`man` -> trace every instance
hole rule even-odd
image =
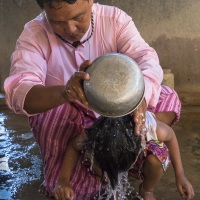
[[[19,38],[17,42],[16,49],[12,56],[10,76],[5,81],[5,88],[8,106],[16,113],[21,113],[27,115],[36,140],[39,144],[44,165],[44,177],[45,181],[40,191],[44,193],[52,194],[57,178],[59,174],[65,150],[70,140],[74,138],[81,133],[84,128],[92,124],[98,115],[88,108],[88,104],[86,100],[81,85],[81,80],[89,80],[89,75],[84,71],[92,62],[97,57],[110,52],[119,52],[127,55],[133,58],[141,68],[145,82],[145,98],[139,106],[133,113],[133,119],[136,124],[136,132],[139,133],[143,127],[145,121],[144,116],[147,108],[156,113],[157,118],[166,124],[171,125],[177,121],[180,115],[180,102],[175,92],[167,87],[161,86],[163,75],[156,52],[143,40],[130,17],[118,8],[94,4],[92,0],[37,0],[38,5],[44,10],[40,15],[30,22],[26,24],[24,30]],[[72,185],[75,191],[77,190],[80,195],[80,199],[86,199],[93,195],[99,188],[99,183],[93,175],[89,176],[81,166],[80,161],[75,170],[80,172],[72,175]]]

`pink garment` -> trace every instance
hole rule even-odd
[[[172,124],[173,125],[177,122],[179,121],[180,117],[181,107],[181,103],[179,98],[176,92],[167,86],[163,85],[162,84],[162,88],[160,96],[158,103],[156,107],[152,108],[149,107],[148,110],[154,113],[161,112],[161,111],[168,112],[173,111],[176,115],[176,117]]]
[[[26,24],[23,32],[19,38],[16,45],[16,49],[12,56],[11,70],[10,75],[5,81],[4,85],[7,97],[7,103],[9,107],[17,113],[23,113],[29,116],[23,108],[25,96],[34,85],[39,84],[48,86],[55,85],[65,85],[70,76],[79,69],[80,64],[84,61],[89,59],[93,60],[101,55],[112,52],[119,52],[127,55],[133,58],[140,66],[145,78],[145,98],[148,105],[155,107],[158,101],[161,89],[160,85],[163,78],[163,72],[159,64],[159,61],[156,52],[143,40],[135,26],[130,16],[119,9],[115,7],[105,6],[97,4],[94,4],[92,9],[94,18],[94,33],[90,40],[77,48],[72,47],[61,40],[55,35],[45,17],[44,13],[41,13],[37,18]],[[84,36],[82,40],[84,40],[91,33],[91,25],[88,31]]]
[[[151,107],[155,107],[159,99],[163,74],[156,52],[143,40],[130,17],[118,8],[94,4],[92,9],[94,17],[94,33],[90,40],[77,48],[72,47],[61,40],[55,35],[45,18],[44,13],[40,14],[37,18],[26,24],[23,32],[17,42],[15,51],[12,56],[11,70],[10,75],[5,81],[5,87],[7,102],[8,106],[16,113],[22,113],[27,115],[36,140],[39,144],[43,160],[44,168],[44,177],[47,189],[52,192],[57,180],[65,150],[70,140],[80,134],[84,128],[93,123],[95,119],[94,114],[77,104],[65,104],[43,113],[35,115],[30,115],[23,109],[25,96],[33,86],[39,84],[48,86],[55,85],[65,85],[71,75],[79,69],[80,64],[84,61],[89,59],[93,60],[98,57],[106,53],[115,52],[123,53],[133,58],[140,66],[145,78],[145,97],[147,104]],[[75,200],[86,200],[96,192],[98,191],[100,184],[94,176],[86,172],[86,169],[81,166],[81,158],[71,177],[71,183],[77,195]],[[88,31],[84,36],[83,41],[91,32],[91,25]],[[174,106],[175,101],[171,102]]]
[[[85,127],[89,127],[94,122],[95,118],[88,110],[82,110],[82,107],[76,104],[71,105],[69,104],[64,104],[47,112],[39,114],[38,115],[29,117],[29,121],[36,140],[39,144],[43,160],[44,166],[44,177],[46,186],[49,191],[53,192],[54,187],[59,174],[63,157],[68,143],[79,134],[82,132]],[[71,184],[76,194],[75,200],[89,200],[91,196],[98,193],[98,191],[100,188],[100,182],[96,178],[96,177],[88,172],[85,167],[81,164],[82,158],[80,158],[72,175],[71,180]],[[172,90],[166,86],[162,86],[161,94],[158,106],[152,111],[156,112],[166,112],[170,111],[175,112],[177,116],[176,121],[180,117],[181,105],[177,95],[174,90]],[[167,100],[173,97],[171,103]]]

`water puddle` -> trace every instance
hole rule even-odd
[[[27,126],[23,125],[23,118],[19,118],[19,120],[13,119],[11,114],[11,119],[6,115],[0,112],[0,175],[1,179],[0,180],[0,200],[7,200],[14,199],[18,189],[24,184],[28,183],[28,182],[37,180],[41,178],[41,161],[39,151],[32,134],[30,130],[29,130]],[[13,128],[9,130],[9,126]]]
[[[34,139],[31,131],[28,125],[27,118],[24,116],[16,115],[10,111],[6,110],[0,113],[0,178],[0,200],[19,200],[36,199],[48,199],[38,193],[38,187],[42,180],[42,166],[41,159],[38,147]],[[127,180],[127,174],[119,179],[119,184],[117,190],[121,191],[119,195],[119,199],[133,199],[133,196],[126,190],[134,190]],[[107,188],[107,192],[111,197],[113,193],[114,194],[111,188]],[[101,200],[101,194],[97,199]],[[126,198],[127,196],[131,198]]]
[[[38,188],[42,180],[42,165],[39,151],[29,127],[26,117],[19,115],[13,113],[7,109],[3,109],[1,106],[0,113],[0,200],[25,200],[29,199],[34,200],[51,200],[42,196],[38,192]],[[199,168],[200,160],[200,149],[199,151],[200,141],[199,131],[200,129],[199,116],[200,109],[188,117],[189,114],[183,113],[180,123],[174,127],[179,141],[182,158],[185,171],[195,190],[196,195],[194,200],[200,199],[200,193],[199,176],[200,172]],[[175,185],[173,168],[171,167],[163,178],[156,191],[158,197],[163,200],[172,199],[179,199],[180,197]],[[134,187],[133,193],[128,196],[127,199],[131,200],[135,199],[139,183],[137,180],[133,179],[128,187],[132,190]],[[124,184],[129,184],[126,180]],[[123,193],[122,198],[123,200]]]

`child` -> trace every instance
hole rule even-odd
[[[143,180],[139,188],[139,195],[145,200],[155,200],[156,198],[154,192],[155,185],[159,182],[164,172],[167,168],[170,162],[170,157],[174,168],[177,187],[182,198],[189,200],[194,197],[194,192],[192,186],[186,178],[184,172],[181,161],[178,143],[175,134],[171,128],[163,123],[157,120],[153,114],[147,111],[145,126],[146,126],[145,137],[145,149],[141,152],[141,143],[137,136],[133,136],[134,125],[130,117],[128,116],[120,118],[111,119],[103,117],[98,120],[93,126],[84,133],[80,135],[72,141],[68,148],[64,157],[64,160],[58,180],[54,190],[54,198],[61,200],[68,200],[77,199],[73,189],[70,185],[70,176],[79,157],[79,152],[83,149],[85,150],[85,154],[87,154],[87,149],[94,153],[94,163],[93,165],[95,173],[103,180],[104,172],[106,172],[110,183],[113,189],[114,189],[118,181],[117,178],[117,174],[123,171],[129,171],[130,175],[136,175]],[[125,165],[123,165],[124,159],[126,160]],[[124,144],[127,148],[123,149]],[[109,151],[105,152],[108,147]],[[170,155],[169,159],[168,148]],[[130,151],[130,154],[126,154]]]

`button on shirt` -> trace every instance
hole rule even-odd
[[[59,39],[53,31],[47,21],[43,13],[25,25],[24,30],[17,41],[16,48],[11,58],[11,68],[10,75],[5,81],[4,86],[6,93],[8,106],[17,113],[22,113],[30,116],[23,108],[26,95],[33,86],[39,84],[48,86],[57,85],[65,85],[72,74],[78,70],[82,62],[89,59],[93,60],[102,55],[107,53],[116,52],[122,53],[127,55],[137,62],[141,69],[145,80],[145,98],[148,106],[156,107],[160,93],[163,76],[163,72],[159,64],[157,53],[143,40],[133,22],[131,17],[121,10],[115,7],[97,4],[95,3],[92,8],[94,20],[94,31],[92,37],[85,43],[75,48]],[[91,24],[88,30],[82,39],[82,41],[91,34]]]

